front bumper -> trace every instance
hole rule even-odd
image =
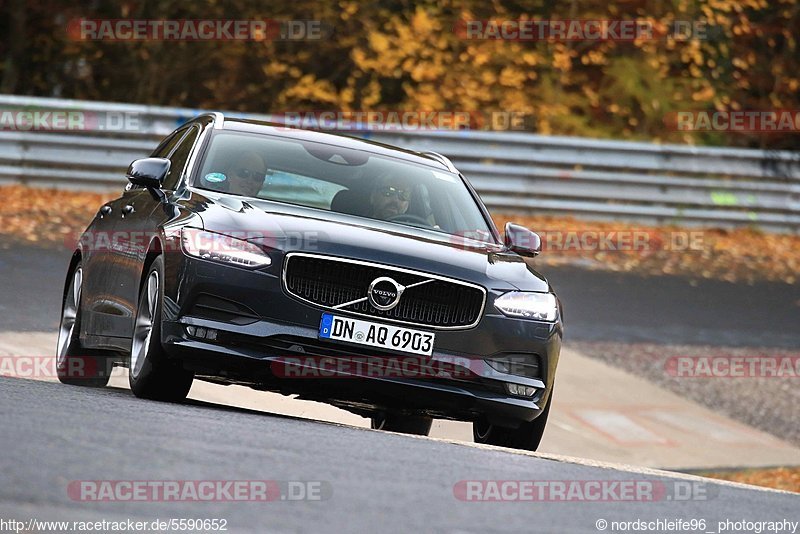
[[[313,358],[329,359],[382,357],[400,360],[419,357],[319,339],[318,330],[323,310],[307,303],[300,302],[284,293],[276,274],[226,267],[184,257],[182,265],[173,271],[175,284],[166,286],[162,341],[168,354],[196,373],[197,378],[225,384],[239,384],[328,403],[364,416],[383,411],[429,415],[434,417],[469,421],[484,418],[493,424],[511,426],[537,418],[549,397],[560,351],[562,325],[510,318],[494,312],[492,291],[480,323],[469,330],[437,331],[431,364],[467,361],[449,376],[399,376],[368,367],[367,373],[353,373],[348,365],[331,372],[330,366],[299,376],[280,372],[286,361],[301,361],[304,367],[314,367]],[[195,304],[199,295],[214,295],[234,301],[255,312],[247,325],[199,316]],[[527,355],[538,359],[541,372],[537,378],[502,373],[484,364],[485,359],[508,353]],[[537,388],[535,395],[529,399],[510,395],[505,387],[508,382]],[[216,329],[217,337],[212,341],[189,336],[186,326]]]

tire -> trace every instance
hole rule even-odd
[[[473,428],[474,442],[523,450],[536,451],[540,445],[546,426],[553,395],[552,390],[542,413],[531,422],[522,422],[518,428],[514,429],[492,425],[484,420],[473,422]]]
[[[161,343],[161,319],[162,315],[164,268],[163,257],[158,256],[147,267],[140,292],[132,339],[129,370],[129,380],[130,388],[136,397],[169,402],[179,402],[185,399],[193,383],[193,373],[183,369],[179,363],[169,361]]]
[[[427,436],[430,432],[432,424],[432,418],[425,416],[405,416],[389,413],[385,414],[376,415],[371,418],[371,428],[377,430],[381,430],[409,434]]]
[[[79,337],[81,322],[81,309],[80,302],[82,290],[83,274],[82,264],[78,262],[68,275],[68,284],[62,300],[61,318],[59,326],[58,340],[55,357],[55,365],[56,373],[60,382],[65,384],[89,387],[103,387],[107,385],[110,377],[113,360],[98,351],[89,351],[82,349]]]

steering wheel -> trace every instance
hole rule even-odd
[[[400,222],[415,223],[423,225],[427,227],[433,227],[428,220],[422,217],[412,214],[404,213],[389,217],[385,220],[393,222]]]

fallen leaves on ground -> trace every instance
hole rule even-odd
[[[494,220],[501,232],[507,222],[518,223],[538,233],[542,240],[543,253],[534,261],[548,265],[576,264],[587,268],[640,273],[646,275],[675,275],[722,280],[731,282],[780,281],[790,284],[796,283],[800,269],[800,235],[767,233],[747,228],[731,229],[667,226],[647,226],[623,222],[587,221],[566,217],[536,216],[494,215]]]
[[[4,238],[5,246],[16,243],[36,244],[42,246],[64,246],[74,243],[95,215],[102,204],[118,195],[114,193],[98,193],[45,189],[15,185],[0,187],[0,196],[3,200],[0,204],[0,233]]]
[[[657,275],[665,274],[710,278],[735,282],[766,280],[795,283],[800,269],[800,236],[765,233],[749,229],[734,230],[647,226],[618,222],[585,221],[567,217],[543,217],[504,215],[493,216],[501,231],[507,221],[514,221],[539,233],[543,242],[543,253],[534,261],[548,265],[575,264],[589,268]],[[0,232],[6,247],[14,243],[26,243],[44,246],[64,246],[74,243],[103,203],[116,197],[117,193],[97,193],[25,187],[21,185],[0,186],[4,199],[0,206]]]
[[[749,469],[738,471],[731,471],[709,472],[697,473],[702,476],[765,487],[793,492],[800,493],[800,467],[777,467],[779,468],[756,469]]]

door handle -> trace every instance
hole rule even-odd
[[[122,215],[124,216],[134,212],[135,210],[133,205],[127,205],[122,208]]]
[[[112,207],[108,205],[105,205],[100,208],[100,214],[101,218],[108,215],[112,213]]]

